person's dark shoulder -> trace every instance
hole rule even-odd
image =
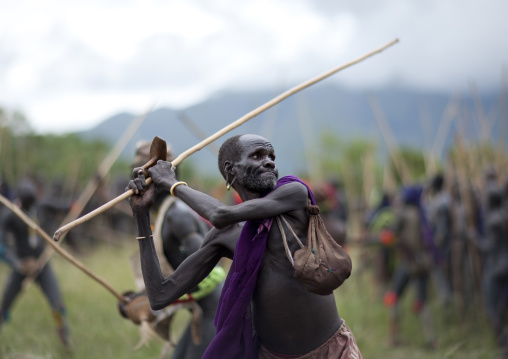
[[[278,193],[283,193],[288,196],[301,196],[308,197],[308,191],[307,187],[303,184],[299,182],[295,181],[295,182],[288,183],[281,186],[275,189],[274,192],[278,190]]]

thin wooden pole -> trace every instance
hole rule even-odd
[[[471,172],[468,173],[467,164],[467,155],[462,138],[459,134],[455,140],[457,152],[456,165],[459,189],[466,213],[468,233],[473,233],[477,236],[478,230],[476,227],[476,204],[474,203],[472,183],[468,180],[471,179]],[[480,281],[480,270],[476,256],[476,252],[469,240],[466,243],[466,247],[468,258],[468,263],[472,274],[471,283],[474,294],[472,299],[475,301],[475,307],[479,306],[481,301],[479,293]]]
[[[308,103],[305,97],[301,96],[300,101],[296,101],[297,113],[297,119],[299,123],[300,132],[302,137],[303,143],[304,156],[306,161],[306,165],[308,173],[308,177],[313,184],[317,186],[324,180],[320,161],[316,160],[314,153],[316,147],[313,140],[314,136],[313,129],[310,123],[310,118],[308,108]]]
[[[70,254],[53,241],[49,235],[41,228],[17,206],[5,197],[0,194],[0,202],[3,204],[40,235],[51,247],[68,261],[81,270],[87,275],[104,287],[120,301],[126,304],[126,301],[120,293],[115,290],[103,279],[94,273]]]
[[[374,55],[379,53],[397,43],[399,39],[395,39],[390,42],[377,49],[366,54],[352,61],[328,71],[318,76],[300,84],[290,89],[255,109],[194,146],[183,152],[172,161],[172,165],[176,167],[186,158],[196,152],[202,149],[219,138],[256,116],[294,94],[332,75],[338,72],[354,65]],[[58,229],[53,236],[54,240],[58,240],[64,233],[78,225],[81,224],[112,207],[133,195],[133,191],[129,190],[116,198],[84,216]],[[151,183],[151,178],[147,178],[147,184]]]
[[[427,178],[431,177],[435,172],[437,167],[434,161],[432,161],[431,154],[431,136],[430,132],[432,131],[431,124],[431,117],[429,113],[429,109],[427,104],[427,106],[420,105],[419,110],[419,118],[424,140],[424,161],[425,171]]]
[[[184,159],[190,155],[198,151],[227,133],[273,106],[292,95],[328,77],[338,72],[354,65],[374,55],[379,53],[398,42],[398,38],[379,48],[352,61],[328,71],[316,77],[298,85],[288,90],[237,120],[196,145],[187,150],[181,154],[172,161],[172,165],[176,166]]]
[[[506,164],[506,139],[508,131],[508,127],[507,108],[506,103],[508,91],[508,76],[507,72],[506,67],[503,66],[501,76],[501,86],[499,104],[499,130],[498,147],[497,168],[498,172],[501,172],[504,168]]]
[[[458,95],[454,95],[450,100],[442,115],[431,149],[430,154],[431,167],[435,170],[437,166],[435,164],[436,159],[441,157],[444,147],[448,133],[453,122],[457,115],[460,98]]]
[[[372,93],[368,98],[368,100],[370,105],[377,123],[381,131],[383,137],[388,147],[391,157],[403,183],[406,184],[411,180],[411,176],[407,165],[401,155],[397,144],[388,122],[385,117],[377,99]]]
[[[200,140],[206,139],[208,137],[207,136],[202,129],[197,126],[191,119],[191,118],[184,113],[181,113],[178,117],[181,122]],[[212,143],[207,147],[216,157],[218,155],[219,149],[216,144]]]
[[[67,215],[63,220],[61,224],[62,225],[77,218],[83,210],[86,205],[97,189],[101,182],[109,171],[114,163],[118,158],[123,150],[149,114],[152,110],[153,104],[145,113],[133,119],[113,148],[102,162],[99,167],[97,174],[93,176]],[[50,259],[53,253],[52,247],[47,247],[37,260],[37,267],[38,269],[35,276],[26,277],[23,283],[23,288],[27,288],[33,281],[35,277]],[[59,239],[63,241],[65,234]]]

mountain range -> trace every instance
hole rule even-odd
[[[277,154],[277,163],[281,175],[296,173],[306,169],[304,152],[311,146],[318,146],[323,132],[334,134],[342,140],[363,139],[377,141],[380,153],[386,153],[387,146],[379,123],[386,123],[384,133],[390,132],[397,145],[425,150],[434,139],[441,122],[456,104],[455,122],[449,127],[442,130],[446,132],[445,148],[450,145],[459,128],[466,129],[462,132],[477,140],[481,130],[481,123],[491,123],[492,127],[488,133],[493,141],[498,140],[490,134],[498,132],[500,108],[499,93],[484,93],[475,98],[470,94],[455,96],[445,93],[418,91],[405,88],[387,88],[365,91],[349,89],[330,84],[316,84],[290,97],[262,113],[187,159],[202,172],[216,171],[216,150],[225,139],[233,134],[252,133],[262,135],[271,141]],[[209,136],[278,95],[272,91],[225,91],[218,93],[204,101],[184,109],[158,108],[149,113],[141,126],[123,151],[122,157],[128,160],[133,158],[136,143],[140,140],[150,140],[157,135],[171,144],[176,156],[200,142],[205,136]],[[114,144],[134,118],[140,114],[120,113],[103,121],[92,129],[78,133],[81,137],[103,139]]]

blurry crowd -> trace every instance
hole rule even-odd
[[[439,339],[435,329],[435,319],[429,305],[429,296],[434,296],[440,307],[439,314],[450,319],[454,316],[461,322],[482,316],[487,318],[499,346],[507,356],[508,304],[508,182],[503,183],[495,171],[490,169],[485,172],[481,187],[476,189],[468,179],[438,174],[425,183],[403,186],[395,193],[383,192],[376,197],[372,206],[366,211],[361,239],[361,269],[372,269],[376,291],[389,310],[388,339],[390,345],[397,345],[400,341],[400,318],[403,311],[401,301],[410,287],[416,290],[411,308],[419,316],[426,345],[435,348]]]

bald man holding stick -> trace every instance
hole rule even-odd
[[[156,310],[165,307],[189,291],[208,275],[223,256],[234,260],[222,293],[215,321],[217,334],[205,353],[204,358],[362,358],[354,336],[337,312],[334,294],[320,295],[309,292],[304,285],[294,277],[294,269],[286,257],[281,230],[274,222],[275,216],[282,216],[305,245],[309,220],[307,205],[314,200],[309,188],[295,176],[289,176],[278,179],[274,148],[265,138],[255,135],[240,135],[226,140],[220,150],[218,164],[227,186],[235,189],[243,202],[237,205],[229,206],[206,194],[193,189],[176,178],[174,168],[169,162],[160,161],[148,171],[154,185],[146,186],[142,170],[127,186],[135,192],[130,201],[137,225],[143,275],[151,307]],[[149,210],[155,198],[156,188],[168,190],[213,224],[214,228],[208,233],[200,249],[186,259],[170,277],[163,278],[155,253],[150,224]],[[299,248],[295,240],[290,240],[289,247],[292,252]]]

